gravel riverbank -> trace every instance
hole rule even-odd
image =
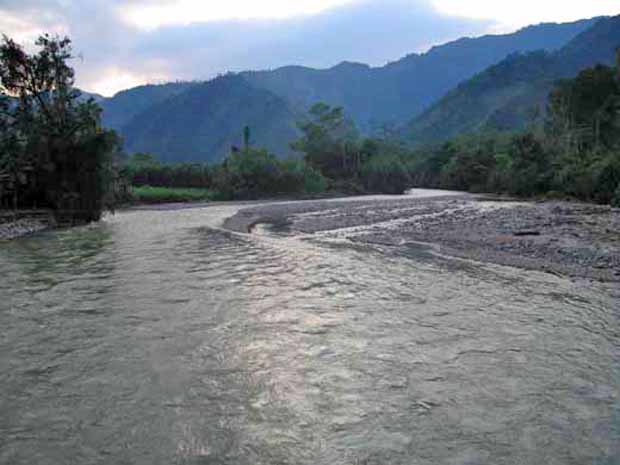
[[[350,242],[386,246],[405,253],[425,247],[434,254],[446,255],[558,274],[604,281],[620,281],[620,210],[605,206],[568,202],[536,202],[514,201],[489,197],[463,195],[437,198],[398,197],[393,199],[289,203],[260,206],[243,209],[225,222],[225,227],[235,231],[250,232],[256,224],[266,223],[278,225],[288,234],[345,239]]]
[[[56,226],[52,213],[46,210],[18,210],[17,212],[9,211],[0,211],[0,240],[9,240],[46,230]]]

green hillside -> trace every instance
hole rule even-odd
[[[502,130],[520,129],[544,113],[548,93],[558,79],[576,76],[583,68],[597,64],[613,64],[616,48],[620,46],[620,16],[601,19],[593,27],[582,33],[558,51],[550,53],[541,51],[524,54],[514,54],[460,85],[421,115],[408,124],[404,131],[406,138],[417,144],[431,143],[449,138],[459,134],[487,128]]]
[[[148,108],[135,116],[123,128],[127,150],[135,152],[148,152],[157,155],[161,161],[213,161],[222,159],[233,145],[241,146],[243,138],[243,128],[248,125],[251,130],[251,142],[279,154],[290,153],[289,141],[297,137],[296,117],[284,100],[265,90],[255,88],[238,75],[227,75],[208,82],[194,85],[184,92]]]
[[[132,118],[150,107],[158,104],[169,98],[177,95],[191,88],[195,83],[182,82],[157,85],[146,85],[137,87],[119,92],[114,97],[98,101],[103,110],[103,123],[108,127],[119,131],[124,134],[123,128]]]
[[[332,105],[342,106],[362,131],[369,132],[384,124],[400,125],[407,122],[458,84],[515,52],[541,50],[554,51],[564,46],[577,35],[591,27],[596,20],[584,20],[565,24],[542,24],[528,27],[511,34],[486,36],[475,38],[464,38],[436,47],[423,54],[412,54],[380,68],[372,68],[364,64],[345,62],[330,69],[320,70],[296,66],[286,67],[270,71],[248,72],[243,75],[255,86],[267,89],[291,102],[295,107],[304,111],[318,101],[324,101]]]

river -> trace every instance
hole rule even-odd
[[[241,207],[232,205],[160,211],[138,210],[121,212],[96,225],[46,233],[0,244],[0,463],[13,465],[72,464],[358,464],[611,464],[620,461],[619,365],[620,315],[617,287],[459,260],[398,255],[374,248],[262,231],[247,236],[221,230],[222,221]]]

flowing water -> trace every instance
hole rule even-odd
[[[238,235],[216,227],[239,208],[235,205],[170,211],[123,211],[98,225],[42,234],[0,245],[0,464],[326,464],[619,464],[619,306],[614,286],[573,281],[549,275],[414,254],[408,256],[336,242],[271,234]]]

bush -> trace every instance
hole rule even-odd
[[[320,172],[309,166],[307,166],[304,172],[303,183],[303,192],[310,194],[316,194],[324,192],[327,188],[327,180]]]
[[[323,192],[327,187],[327,181],[320,172],[308,165],[305,161],[296,159],[281,160],[264,150],[249,149],[231,154],[222,164],[213,171],[213,187],[227,198],[255,198],[266,194],[299,193],[308,193],[313,194]]]
[[[365,188],[369,191],[388,194],[402,194],[408,189],[412,187],[412,179],[404,163],[397,156],[377,156],[372,158],[362,166],[361,178]]]
[[[327,181],[319,171],[308,165],[305,161],[296,159],[286,159],[278,162],[280,169],[280,176],[276,183],[277,192],[286,193],[305,193],[314,194],[324,192],[327,187]]]
[[[486,190],[491,174],[494,170],[496,165],[495,157],[490,153],[477,151],[469,153],[461,153],[454,157],[444,168],[441,173],[441,185],[445,188],[478,192]]]
[[[265,150],[253,149],[249,149],[232,153],[223,163],[224,166],[228,173],[235,197],[244,198],[253,197],[258,194],[271,193],[275,193],[278,189],[277,182],[281,177],[281,172],[277,157],[269,153]]]
[[[530,196],[539,193],[545,192],[550,190],[551,184],[552,172],[550,168],[550,154],[543,147],[540,141],[532,133],[524,133],[513,138],[512,143],[509,150],[512,161],[511,172],[508,188],[510,193],[523,196]]]
[[[495,162],[495,166],[489,173],[486,185],[486,191],[504,193],[508,191],[508,187],[510,183],[512,166],[512,160],[509,154],[505,153],[498,153],[494,156]]]
[[[620,183],[617,188],[616,188],[611,200],[610,203],[613,207],[620,208]]]
[[[162,164],[151,155],[144,153],[136,153],[129,160],[124,169],[124,173],[132,185],[139,186],[180,187],[206,188],[212,183],[212,168],[205,164],[192,163],[174,164]]]
[[[620,154],[616,153],[611,153],[601,160],[594,163],[591,167],[591,172],[594,182],[593,191],[591,195],[592,200],[601,203],[610,203],[618,192],[618,186],[620,186]]]
[[[586,153],[565,155],[556,159],[555,164],[555,174],[553,180],[555,189],[580,199],[602,203],[609,203],[612,199],[617,186],[620,182],[620,157],[615,153],[601,154],[590,152]]]

